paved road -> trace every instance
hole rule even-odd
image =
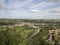
[[[30,40],[37,35],[40,31],[40,29],[35,29],[35,30],[31,36],[29,38]]]

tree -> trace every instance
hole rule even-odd
[[[20,33],[15,31],[16,30],[12,30],[8,28],[5,30],[1,30],[0,33],[0,45],[19,45],[21,41],[21,37]]]

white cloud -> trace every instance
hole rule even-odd
[[[56,4],[55,2],[42,2],[40,3],[39,3],[31,7],[33,10],[33,8],[36,9],[48,6]]]
[[[48,10],[41,10],[33,9],[28,12],[32,13],[36,13],[34,14],[38,13],[40,15],[46,15],[44,16],[49,15],[53,15],[51,16],[56,15],[60,15],[60,7],[56,8],[55,8]]]
[[[7,4],[4,3],[4,0],[0,0],[0,9],[7,9],[8,8]]]
[[[50,12],[55,13],[56,13],[60,14],[60,7],[56,7],[58,8],[51,9]]]
[[[29,11],[32,13],[38,13],[40,11],[36,9],[33,9]]]
[[[47,19],[52,18],[58,18],[58,15],[60,18],[59,14],[60,16],[60,7],[58,8],[54,8],[46,10],[38,10],[38,8],[40,8],[54,4],[55,3],[48,2],[50,3],[43,2],[32,6],[29,10],[24,10],[26,11],[23,10],[22,12],[17,10],[21,9],[19,8],[21,7],[28,3],[32,1],[33,0],[29,0],[22,3],[18,2],[14,2],[13,4],[8,5],[5,3],[3,2],[5,1],[0,0],[0,9],[7,9],[9,10],[2,12],[4,11],[0,12],[0,15],[1,13],[0,17],[4,17],[13,18],[25,18],[23,17],[28,18],[49,18]]]
[[[34,5],[31,7],[29,8],[35,8],[39,6],[45,5],[46,3],[47,2],[42,2],[40,3],[39,3],[35,5]]]
[[[45,0],[48,2],[60,2],[60,0]]]
[[[5,0],[0,0],[0,9],[4,9],[13,10],[17,10],[21,8],[19,7],[21,7],[28,3],[32,1],[33,0],[26,0],[22,3],[18,1],[14,0],[11,0],[7,3],[9,3],[9,5],[5,3],[4,4]]]
[[[27,0],[22,3],[17,1],[10,4],[8,7],[9,8],[13,10],[19,9],[26,4],[32,1],[33,0]],[[11,2],[12,2],[12,1],[11,0]]]

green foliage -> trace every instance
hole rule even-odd
[[[0,45],[4,45],[2,44],[7,45],[19,45],[21,37],[19,33],[17,32],[14,31],[16,30],[12,30],[8,28],[5,30],[1,30],[0,33]]]
[[[27,36],[30,35],[32,32],[33,34],[34,29],[31,28],[29,29],[25,28],[27,27],[29,28],[30,27],[26,26],[22,27],[24,26],[20,27],[11,28],[5,27],[0,27],[0,45],[26,45],[27,42],[26,42],[29,37]]]
[[[35,29],[31,27],[30,27],[27,25],[26,25],[19,27],[19,26],[12,28],[4,27],[0,27],[0,45],[53,45],[49,42],[50,43],[46,42],[48,35],[48,31],[51,30],[52,30],[56,28],[56,25],[55,27],[55,28],[54,28],[52,24],[47,25],[49,26],[43,27],[42,27],[39,33],[34,37],[30,40],[29,39],[29,38],[33,33]],[[56,36],[54,40],[56,44],[57,43],[60,41]],[[7,24],[8,26],[9,22],[0,22],[1,26],[2,24],[5,25]],[[28,21],[30,22],[34,21],[32,22],[36,23],[36,19],[35,21],[31,20],[33,21]],[[41,22],[39,21],[37,21],[37,23]],[[60,25],[57,25],[58,28]],[[43,22],[45,21],[40,21],[42,22]],[[14,22],[14,21],[10,21],[13,22]],[[26,19],[25,21],[27,21]],[[17,21],[15,21],[15,22],[16,22]],[[48,20],[48,22],[49,22],[49,21]],[[46,23],[47,23],[47,22],[46,21]]]

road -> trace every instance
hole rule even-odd
[[[40,31],[40,29],[35,29],[35,30],[31,36],[29,38],[30,40],[37,35]]]

